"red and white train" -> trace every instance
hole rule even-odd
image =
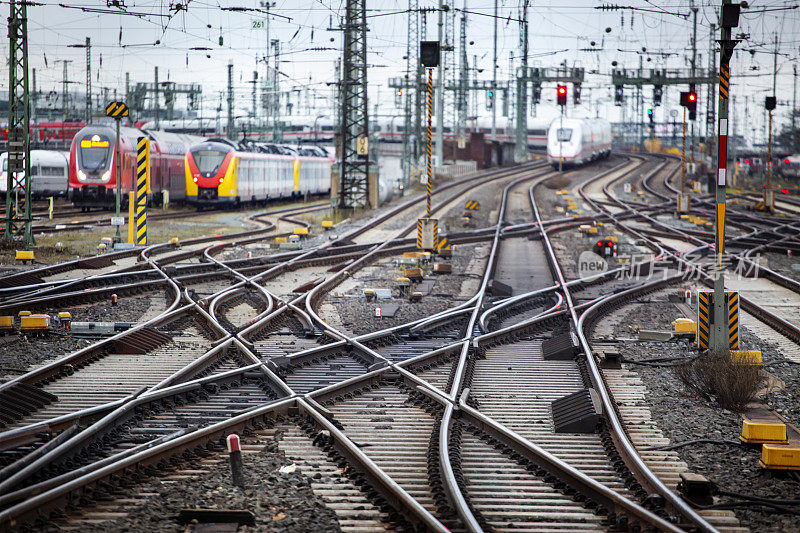
[[[108,208],[115,205],[118,151],[115,146],[115,128],[104,126],[87,126],[76,134],[71,144],[68,187],[70,199],[74,205],[86,210],[92,207]],[[182,201],[185,197],[184,173],[184,160],[189,147],[202,141],[203,137],[156,131],[143,131],[132,128],[121,128],[120,136],[121,156],[121,186],[123,203],[127,203],[127,195],[135,181],[136,156],[138,137],[147,137],[150,141],[150,163],[151,171],[148,192],[153,198],[161,198],[166,190],[172,200]]]

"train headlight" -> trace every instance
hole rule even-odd
[[[111,170],[108,170],[102,174],[101,179],[102,182],[108,182],[110,179],[111,174]]]
[[[86,175],[82,170],[78,169],[77,172],[77,174],[79,181],[86,181]]]
[[[198,181],[198,178],[197,177],[193,177],[194,184],[195,183],[199,182]]]
[[[219,183],[222,184],[224,180],[224,177],[220,177],[222,178],[219,178]]]

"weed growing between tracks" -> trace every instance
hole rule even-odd
[[[748,403],[755,400],[764,376],[757,365],[737,364],[733,363],[729,354],[724,352],[720,353],[711,351],[688,362],[675,367],[674,372],[689,392],[707,399],[714,399],[723,408],[738,412],[743,410]]]

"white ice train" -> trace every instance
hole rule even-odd
[[[608,157],[611,151],[611,128],[608,121],[598,118],[579,119],[571,118],[555,118],[550,125],[547,138],[547,154],[548,162],[557,167],[560,160],[563,166],[573,166]]]
[[[30,150],[31,162],[31,193],[34,198],[45,198],[51,196],[65,196],[68,188],[69,153],[47,150]],[[8,152],[0,154],[0,192],[7,191]],[[23,171],[17,175],[18,179],[25,177]]]

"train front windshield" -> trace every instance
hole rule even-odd
[[[559,128],[557,131],[557,140],[560,142],[569,142],[571,138],[572,133],[572,129]]]
[[[223,152],[218,150],[208,149],[198,149],[191,152],[193,158],[199,172],[205,176],[209,176],[213,175],[219,170],[223,163],[228,152]]]
[[[80,143],[81,167],[88,171],[104,170],[108,168],[111,156],[111,142],[104,136],[95,134],[88,138],[84,138]]]

